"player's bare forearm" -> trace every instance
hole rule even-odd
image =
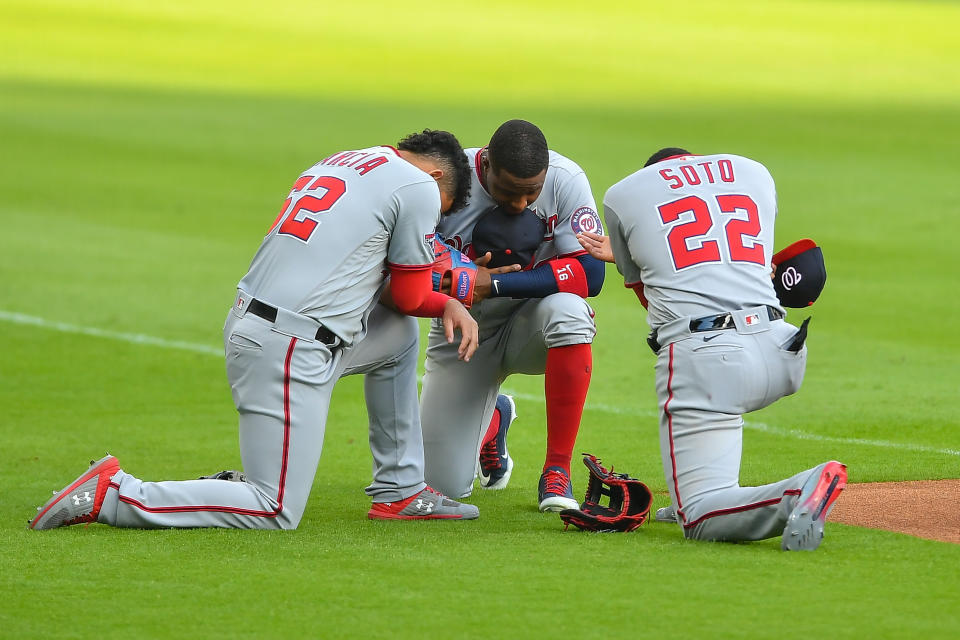
[[[607,236],[585,231],[578,234],[577,238],[581,246],[592,256],[605,262],[614,262],[614,257],[610,240],[611,239]]]
[[[442,320],[446,338],[448,343],[452,343],[455,338],[455,332],[459,331],[461,335],[461,340],[458,350],[458,359],[468,362],[478,347],[479,339],[478,325],[476,321],[461,303],[451,297],[445,305]]]

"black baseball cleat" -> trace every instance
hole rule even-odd
[[[573,496],[569,473],[564,469],[558,466],[551,466],[543,471],[539,483],[538,492],[539,512],[559,512],[565,509],[579,509],[580,505]]]
[[[496,490],[503,489],[507,486],[513,469],[514,463],[508,452],[506,443],[507,433],[512,423],[517,417],[516,407],[513,399],[510,395],[499,394],[495,405],[500,414],[499,424],[496,435],[481,447],[479,455],[479,468],[480,486],[485,489]]]

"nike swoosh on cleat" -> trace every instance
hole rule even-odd
[[[824,496],[824,497],[818,506],[813,516],[815,519],[820,517],[820,515],[826,506],[836,487],[839,481],[839,476],[834,476],[827,491]]]

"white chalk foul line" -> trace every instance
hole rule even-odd
[[[142,334],[116,332],[90,327],[79,326],[66,323],[51,321],[41,318],[18,313],[0,310],[0,320],[15,324],[32,326],[65,333],[86,335],[129,343],[171,349],[190,351],[205,354],[223,356],[223,348],[217,348],[206,345],[179,341],[173,341]]]
[[[224,349],[207,345],[180,341],[173,341],[142,334],[117,332],[91,327],[87,327],[52,321],[20,313],[0,310],[0,320],[14,324],[25,325],[66,333],[86,335],[134,344],[186,351],[222,357]],[[857,445],[932,453],[953,456],[960,456],[960,451],[915,444],[856,438],[850,438],[813,434],[794,429],[785,429],[765,424],[761,422],[745,421],[744,428],[760,431],[787,438],[825,442],[833,442],[848,445]],[[632,417],[649,418],[657,418],[657,412],[600,403],[587,403],[585,410]],[[532,402],[543,402],[542,396],[517,392],[504,386],[503,391],[519,399]]]
[[[776,427],[760,422],[744,420],[744,428],[758,431],[782,437],[821,442],[831,442],[846,445],[860,445],[901,450],[906,450],[960,457],[960,451],[910,443],[903,443],[887,441],[813,434],[794,429],[787,429]],[[599,403],[588,403],[584,409],[595,411],[638,418],[657,419],[659,414],[655,411],[636,409]],[[502,391],[522,400],[543,403],[543,397],[531,394],[519,393],[503,387]]]
[[[894,448],[900,450],[906,450],[955,456],[960,456],[960,450],[945,449],[910,443],[899,443],[887,441],[856,438],[849,438],[806,433],[799,430],[778,428],[759,422],[751,422],[745,421],[744,427],[776,435],[804,440],[808,440],[880,447]]]

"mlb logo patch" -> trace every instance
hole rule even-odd
[[[752,326],[760,323],[760,316],[757,314],[752,314],[745,316],[744,321],[746,326]]]

